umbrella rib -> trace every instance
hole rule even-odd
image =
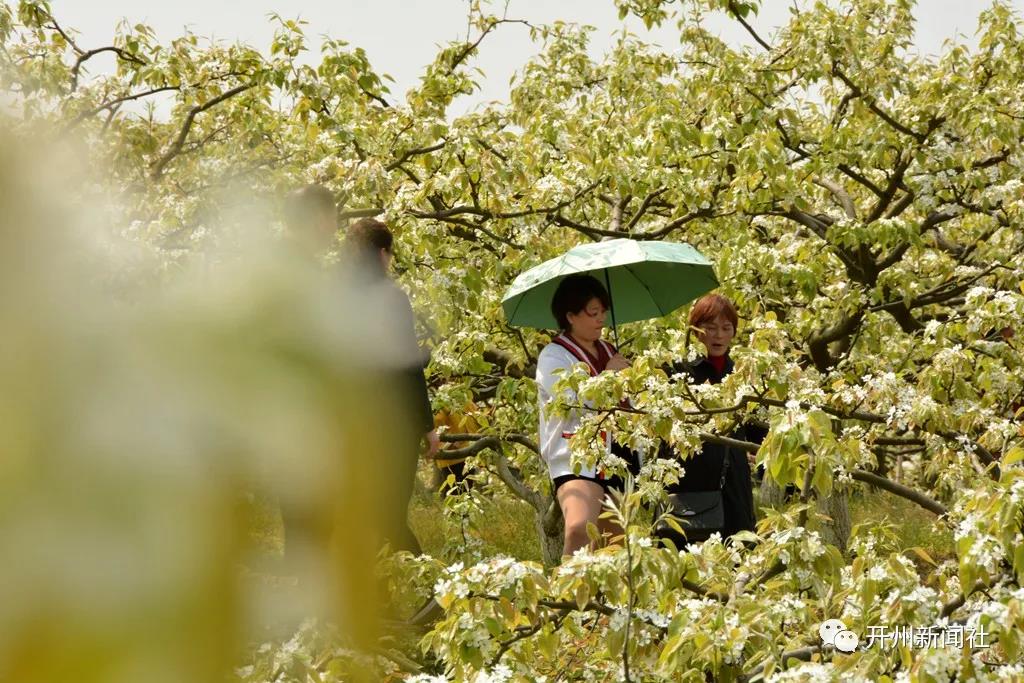
[[[515,307],[511,314],[512,315],[507,316],[509,321],[514,320],[520,306],[525,297],[525,292],[519,295],[518,299],[515,304]]]
[[[630,273],[644,288],[654,303],[656,308],[662,316],[667,314],[662,310],[662,307],[645,281],[636,274],[628,263],[624,267],[626,271]]]

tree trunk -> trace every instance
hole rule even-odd
[[[829,496],[817,499],[816,509],[819,514],[824,515],[828,519],[821,519],[820,523],[815,525],[825,543],[836,546],[844,555],[847,551],[851,527],[851,520],[849,510],[849,492],[835,488]],[[785,490],[776,483],[771,477],[766,475],[763,479],[760,490],[760,504],[777,510],[784,504],[786,499]]]
[[[851,528],[851,521],[849,509],[849,495],[848,491],[836,488],[829,496],[817,499],[817,511],[828,518],[821,520],[821,526],[819,530],[823,541],[838,548],[845,555],[847,551]]]
[[[535,522],[540,541],[543,561],[546,566],[555,566],[561,562],[564,542],[564,520],[562,516],[560,507],[553,498],[546,512],[535,514]]]
[[[560,507],[553,496],[545,496],[527,486],[519,472],[510,467],[506,458],[498,452],[495,460],[499,477],[513,494],[530,504],[534,511],[534,521],[541,547],[542,559],[546,566],[554,566],[561,562],[564,539],[564,522]]]
[[[766,471],[762,479],[760,490],[760,505],[774,509],[780,508],[785,501],[785,492]]]

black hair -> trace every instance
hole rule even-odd
[[[607,310],[611,308],[610,296],[604,286],[594,276],[577,274],[567,276],[559,284],[553,296],[551,304],[551,311],[561,330],[565,331],[569,329],[567,314],[572,313],[577,314],[584,310],[586,306],[592,299],[597,298]]]
[[[393,234],[384,222],[371,218],[362,218],[348,228],[346,241],[354,248],[366,251],[378,251],[382,249],[389,252],[393,250]]]
[[[284,206],[284,214],[285,222],[289,230],[294,231],[308,230],[321,216],[337,214],[337,208],[334,196],[328,188],[318,184],[311,184],[302,187],[292,193],[286,198]]]

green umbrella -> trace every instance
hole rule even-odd
[[[688,244],[656,241],[641,241],[622,238],[580,245],[517,276],[501,303],[511,325],[554,330],[559,326],[551,312],[551,300],[560,281],[570,274],[590,274],[605,283],[612,300],[612,325],[663,316],[718,286],[711,262]]]

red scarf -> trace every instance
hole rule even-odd
[[[718,375],[722,375],[724,371],[726,363],[726,355],[718,356],[710,356],[710,354],[707,358],[715,370]]]

